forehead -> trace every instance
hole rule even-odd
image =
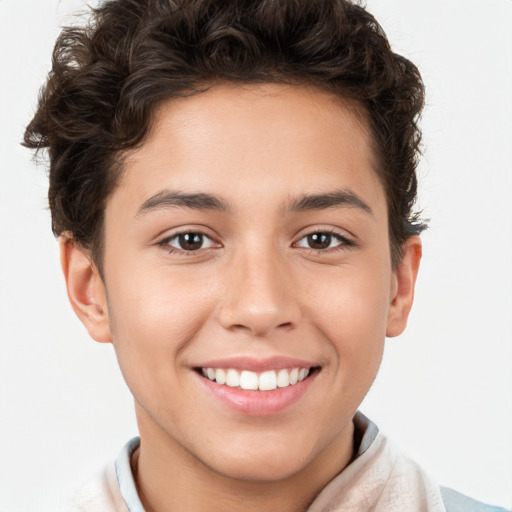
[[[377,189],[374,157],[370,142],[369,130],[362,109],[354,103],[317,88],[276,84],[244,85],[221,84],[189,97],[170,100],[161,104],[155,113],[150,133],[142,147],[128,152],[124,161],[124,172],[119,189],[130,189],[134,206],[139,205],[163,188],[185,191],[203,191],[230,196],[236,200],[261,192],[267,201],[274,193],[282,196],[284,191],[290,196],[323,192],[346,187],[355,187],[372,196]]]

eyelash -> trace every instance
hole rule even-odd
[[[203,244],[205,239],[209,239],[214,245],[215,243],[211,236],[199,229],[193,230],[188,230],[175,233],[167,237],[159,242],[158,245],[166,249],[169,254],[177,254],[181,256],[192,256],[196,255],[201,250],[207,250],[215,247],[210,247],[203,249],[202,247],[196,250],[188,250],[181,248],[172,247],[170,244],[172,240],[178,239],[180,236],[187,235],[200,235],[203,239]]]
[[[318,230],[309,232],[302,235],[293,245],[297,247],[300,241],[308,237],[315,235],[326,235],[336,239],[340,242],[334,247],[330,248],[323,248],[319,249],[311,247],[303,247],[301,248],[315,254],[320,254],[331,253],[356,247],[356,243],[348,238],[332,230],[326,229],[322,230]],[[195,250],[188,250],[181,248],[172,247],[170,244],[172,240],[178,239],[178,237],[185,235],[199,235],[203,238],[202,242],[204,243],[204,239],[209,239],[214,245],[215,242],[210,235],[201,230],[197,229],[195,230],[188,230],[172,234],[159,242],[158,245],[166,249],[169,254],[177,254],[181,256],[193,256],[202,250],[208,250],[217,247],[209,247],[205,248],[201,247]]]
[[[296,245],[302,240],[308,237],[315,235],[325,235],[329,236],[338,240],[340,242],[334,247],[330,248],[318,249],[311,247],[302,247],[305,249],[314,254],[319,254],[332,253],[349,249],[355,247],[356,243],[350,239],[343,235],[333,230],[325,229],[320,229],[303,234],[299,239],[294,245]]]

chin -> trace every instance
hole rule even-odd
[[[271,456],[256,456],[249,459],[224,460],[216,467],[212,467],[216,472],[228,478],[250,482],[278,482],[289,478],[299,473],[306,466],[306,461],[302,460],[294,460],[284,454],[276,457],[275,453]]]
[[[315,458],[314,444],[310,450],[306,449],[308,442],[295,439],[293,443],[291,437],[287,435],[287,439],[282,439],[279,443],[277,439],[273,441],[260,438],[260,442],[254,443],[244,443],[241,447],[239,443],[231,443],[229,450],[219,450],[216,454],[210,453],[206,465],[220,474],[237,480],[269,482],[287,479],[300,472]]]

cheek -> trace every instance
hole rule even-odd
[[[109,301],[109,312],[111,326],[118,339],[130,338],[135,335],[140,336],[147,332],[147,343],[158,343],[162,335],[169,339],[174,339],[179,344],[181,339],[198,327],[194,324],[204,316],[205,310],[210,308],[211,299],[214,283],[209,283],[205,276],[178,268],[171,268],[164,265],[148,265],[140,270],[134,265],[127,265],[126,269],[118,268],[108,280],[107,292]],[[153,339],[150,334],[156,335]]]
[[[324,286],[316,289],[316,293],[310,297],[310,307],[309,314],[313,317],[316,327],[321,330],[324,338],[328,340],[335,351],[338,364],[344,371],[354,375],[376,372],[382,356],[386,330],[390,288],[390,272],[380,268],[374,264],[373,270],[369,273],[367,268],[338,269],[337,274],[323,280]]]
[[[203,286],[204,281],[169,272],[132,272],[129,280],[119,278],[124,272],[120,269],[108,282],[107,291],[109,306],[109,319],[114,345],[121,369],[129,386],[136,386],[139,381],[146,386],[153,382],[167,383],[179,370],[181,352],[194,337],[208,319],[214,306],[211,291]],[[175,366],[176,372],[168,372],[171,365]]]

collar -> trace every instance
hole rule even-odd
[[[140,437],[135,437],[128,442],[123,448],[115,462],[115,469],[121,494],[130,512],[145,512],[142,504],[138,495],[130,463],[132,455],[140,447]],[[358,411],[354,417],[353,421],[354,425],[354,456],[351,463],[366,452],[376,438],[379,431],[377,426],[365,416]]]

